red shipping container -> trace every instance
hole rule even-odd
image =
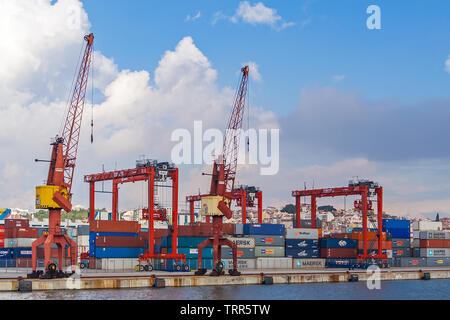
[[[95,241],[95,245],[98,247],[120,247],[141,248],[145,248],[145,239],[142,237],[133,237],[113,236],[97,236]]]
[[[350,233],[331,233],[327,235],[322,236],[324,237],[322,238],[339,238],[348,239],[352,239],[352,234]]]
[[[376,231],[367,231],[367,240],[377,240],[377,236],[378,232]],[[363,240],[363,232],[361,231],[355,231],[353,232],[352,233],[352,239],[361,240]],[[382,232],[382,240],[386,241],[386,233],[384,232]]]
[[[27,219],[5,219],[5,229],[11,228],[28,227],[29,227],[29,220]]]
[[[367,247],[369,250],[372,249],[378,249],[378,240],[368,240],[367,243]],[[392,250],[392,241],[382,241],[382,249],[388,250]],[[364,247],[364,242],[362,241],[358,241],[358,249],[363,249]]]
[[[421,239],[420,242],[420,247],[423,248],[450,248],[450,240],[431,239]]]
[[[324,258],[356,258],[357,256],[357,249],[355,248],[322,248],[320,252],[321,252],[321,257]]]
[[[138,222],[134,221],[122,221],[100,220],[90,221],[89,228],[89,232],[105,232],[128,233],[140,233],[140,226]]]
[[[38,229],[36,228],[21,227],[19,228],[11,228],[5,229],[4,238],[38,238]]]

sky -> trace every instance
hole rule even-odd
[[[384,188],[384,211],[395,215],[426,216],[439,212],[441,216],[450,215],[450,127],[447,120],[450,116],[450,3],[446,1],[318,1],[172,1],[66,0],[52,1],[0,0],[0,126],[0,207],[34,208],[34,186],[44,183],[47,165],[33,162],[35,158],[46,159],[50,152],[49,142],[59,131],[85,33],[94,32],[93,76],[89,85],[93,87],[94,143],[89,142],[89,123],[91,119],[92,90],[88,93],[73,188],[73,203],[88,207],[89,187],[83,181],[83,175],[108,170],[132,168],[141,155],[169,162],[174,143],[169,138],[177,127],[192,130],[194,121],[202,119],[204,128],[225,129],[241,67],[245,64],[250,65],[248,125],[253,128],[278,128],[280,132],[280,170],[275,176],[261,176],[257,165],[242,166],[238,172],[237,183],[260,186],[264,194],[264,206],[279,206],[293,202],[290,191],[302,188],[344,186],[355,176],[376,181]],[[211,169],[206,165],[180,165],[180,201],[188,194],[208,191],[208,177],[200,174]],[[122,185],[119,198],[119,208],[125,210],[144,205],[143,184]],[[371,15],[367,10],[369,4],[380,7],[381,29],[368,29],[366,21]],[[343,208],[344,199],[321,199],[318,205],[331,203]],[[98,206],[111,207],[109,195],[98,195]]]

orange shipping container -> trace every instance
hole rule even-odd
[[[367,243],[367,247],[369,250],[372,249],[378,249],[378,241],[376,240],[368,240]],[[392,241],[382,241],[382,249],[388,250],[392,250]],[[364,244],[362,240],[359,240],[358,243],[358,249],[362,249],[364,248]]]
[[[420,248],[450,248],[450,240],[446,240],[430,239],[421,239],[420,242]]]
[[[89,228],[89,232],[105,232],[128,233],[136,233],[140,232],[140,226],[138,222],[134,221],[123,221],[101,220],[90,221]]]
[[[352,232],[352,239],[361,240],[363,240],[363,233],[362,231],[358,231],[356,232]],[[376,240],[377,238],[377,232],[375,231],[367,231],[367,240]],[[382,240],[385,241],[386,239],[386,233],[384,232],[382,232]]]

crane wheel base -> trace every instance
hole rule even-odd
[[[207,269],[201,268],[199,269],[195,272],[195,275],[201,275],[199,276],[204,275],[205,275],[207,271]]]
[[[37,270],[39,271],[32,271],[31,273],[27,274],[27,278],[30,279],[38,279],[43,275],[43,271],[41,270]]]
[[[235,269],[231,269],[228,271],[231,276],[240,276],[241,274],[240,272]]]

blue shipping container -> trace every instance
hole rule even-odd
[[[95,246],[95,240],[97,236],[109,236],[128,237],[137,237],[138,235],[138,233],[119,233],[101,232],[90,232],[89,235],[89,243]]]
[[[392,229],[410,229],[410,220],[390,219],[383,219],[382,221],[383,231],[386,227],[387,230]]]
[[[352,239],[336,238],[322,238],[320,241],[320,247],[323,248],[357,248],[357,240]]]
[[[205,240],[209,238],[207,237],[178,237],[177,242],[178,240],[178,247],[193,248],[197,248],[199,244],[203,242]],[[171,248],[172,246],[172,237],[163,237],[161,240],[161,246]]]
[[[31,258],[32,256],[32,249],[30,248],[14,248],[12,253],[12,257],[15,258]]]
[[[213,268],[214,260],[212,259],[203,259],[202,257],[201,267],[207,269],[211,269]],[[198,270],[198,259],[186,259],[186,264],[189,265],[191,271],[192,270]]]
[[[12,256],[13,249],[7,248],[1,248],[0,251],[0,259],[10,259],[14,256]]]
[[[285,226],[281,224],[244,224],[243,227],[243,233],[247,235],[255,234],[256,235],[284,235],[285,233]]]
[[[409,228],[407,229],[389,229],[388,231],[391,235],[392,238],[405,239],[410,239],[410,230]]]
[[[285,255],[286,257],[299,258],[319,258],[320,256],[320,250],[318,249],[286,249]]]
[[[96,248],[95,249],[95,257],[98,258],[138,258],[140,254],[143,254],[145,250],[144,248],[135,248],[113,247],[98,247]]]
[[[319,240],[310,240],[292,239],[286,239],[285,244],[286,249],[296,249],[301,248],[314,249],[318,249],[319,247]]]
[[[0,267],[5,268],[14,268],[16,265],[16,260],[14,259],[0,259]]]
[[[188,259],[196,259],[198,256],[198,249],[196,248],[178,248],[178,253],[181,254],[185,254],[187,260]],[[202,258],[208,259],[212,259],[213,257],[213,248],[211,247],[207,247],[202,250]],[[172,248],[168,248],[168,253],[172,252]]]

